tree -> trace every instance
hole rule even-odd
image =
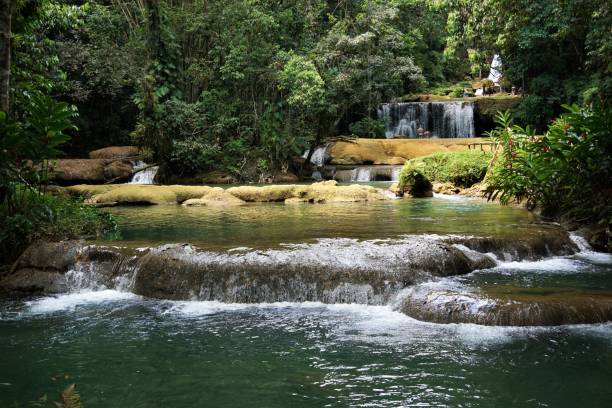
[[[10,51],[11,23],[11,0],[0,0],[0,111],[9,112],[10,73]]]

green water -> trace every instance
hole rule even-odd
[[[433,324],[416,321],[387,306],[341,305],[298,303],[245,305],[210,302],[176,302],[146,299],[127,293],[109,290],[24,299],[0,299],[0,407],[23,406],[45,394],[55,400],[68,384],[75,383],[86,407],[551,407],[612,407],[612,324],[525,328],[489,327],[465,324]],[[522,210],[474,201],[435,198],[364,204],[305,205],[257,204],[229,210],[172,206],[110,208],[121,220],[123,245],[147,246],[171,242],[187,242],[221,251],[236,247],[262,248],[336,237],[367,239],[390,238],[406,234],[527,234],[549,227]],[[612,290],[612,259],[604,254],[588,253],[533,262],[508,263],[456,279],[464,284],[575,287],[592,290]]]
[[[519,235],[536,232],[544,227],[530,212],[511,206],[503,207],[478,200],[433,198],[429,199],[384,201],[371,203],[353,203],[290,205],[279,203],[253,204],[227,209],[200,207],[164,206],[138,207],[116,207],[108,210],[120,218],[122,244],[147,245],[174,242],[188,242],[202,248],[223,249],[238,247],[265,248],[278,246],[283,243],[301,243],[320,238],[335,238],[339,237],[365,239],[389,238],[407,234],[480,234],[489,235],[513,233]]]

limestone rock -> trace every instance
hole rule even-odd
[[[133,158],[139,155],[139,151],[138,147],[134,146],[111,146],[104,148],[100,149],[89,152],[89,158],[94,159],[118,159]]]
[[[107,180],[127,180],[132,175],[133,169],[133,164],[129,161],[114,161],[107,165],[104,169],[104,175]]]

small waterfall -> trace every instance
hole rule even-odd
[[[154,184],[154,179],[160,166],[149,166],[145,163],[141,161],[135,161],[134,164],[134,169],[138,171],[133,175],[128,184]]]
[[[310,162],[314,165],[318,167],[324,166],[326,162],[329,158],[329,145],[321,146],[316,147],[311,157]],[[306,160],[310,151],[310,150],[306,150],[302,157]]]
[[[350,170],[336,170],[332,177],[339,182],[361,182],[384,181],[398,181],[402,166],[388,166],[380,165],[378,166],[362,166],[356,167]]]
[[[451,101],[449,102],[415,102],[382,104],[378,111],[378,116],[386,123],[385,136],[389,138],[400,137],[417,138],[422,137],[425,132],[429,132],[432,137],[448,138],[475,137],[474,114],[474,107],[472,102]]]

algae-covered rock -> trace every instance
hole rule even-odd
[[[272,185],[268,186],[244,186],[234,187],[227,189],[227,192],[240,199],[247,202],[281,202],[286,200],[286,199],[294,197],[294,191],[296,187],[295,185]]]
[[[102,203],[115,202],[121,204],[177,204],[177,194],[168,186],[138,185],[127,184],[118,186],[106,192],[94,195],[90,198],[90,202],[95,203]]]
[[[420,166],[411,165],[407,163],[402,170],[400,174],[400,179],[397,187],[400,191],[400,195],[409,195],[416,198],[428,197],[432,197],[433,195],[431,182],[424,176]]]
[[[460,151],[468,149],[468,144],[484,140],[480,138],[453,138],[451,139],[366,139],[340,140],[330,144],[330,164],[339,165],[401,165],[407,160],[417,157],[425,156],[433,153],[440,152]]]
[[[104,175],[107,180],[111,180],[115,181],[120,180],[128,180],[133,172],[133,164],[129,161],[115,161],[105,166],[104,171]]]
[[[64,190],[70,195],[74,197],[80,197],[89,198],[97,194],[101,194],[117,188],[117,186],[109,184],[103,185],[79,184],[81,185],[76,185],[65,187],[64,186]]]
[[[133,158],[139,155],[139,151],[138,147],[134,146],[112,146],[100,149],[89,152],[89,159],[118,159]]]
[[[189,199],[183,202],[182,205],[187,206],[203,206],[226,207],[236,206],[245,204],[245,202],[234,196],[224,190],[220,188],[214,188],[202,197],[197,199]]]

